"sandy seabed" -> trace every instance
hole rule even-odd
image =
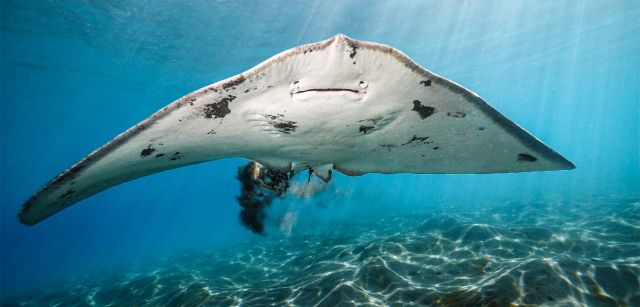
[[[546,305],[559,306],[640,306],[640,200],[610,197],[579,202],[558,201],[550,202],[505,203],[478,208],[437,209],[426,214],[390,216],[374,221],[351,221],[350,231],[327,229],[296,233],[276,239],[265,240],[264,244],[237,244],[223,250],[192,252],[142,265],[133,270],[44,291],[7,299],[2,305],[83,306],[211,306],[316,305],[320,306],[385,305],[502,306]]]

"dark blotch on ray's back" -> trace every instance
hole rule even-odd
[[[182,155],[180,155],[180,152],[175,152],[170,158],[169,160],[175,161],[176,160],[182,159]]]
[[[417,142],[422,143],[426,141],[429,137],[428,136],[422,137],[416,136],[418,135],[413,135],[413,136],[410,140],[403,144],[401,145],[407,145],[417,141]]]
[[[281,122],[277,122],[273,124],[273,127],[277,129],[281,132],[285,134],[289,134],[292,132],[294,132],[297,127],[296,122],[290,121],[283,121]]]
[[[184,103],[186,103],[192,106],[194,105],[194,103],[197,99],[194,97],[190,95],[188,96],[183,99]],[[167,108],[168,107],[165,107],[165,111]]]
[[[419,84],[421,84],[425,86],[426,87],[432,86],[431,85],[432,82],[429,78],[428,80],[424,80],[419,82]]]
[[[157,150],[150,144],[144,149],[140,152],[140,156],[143,158],[144,158],[150,155]]]
[[[231,112],[229,108],[229,103],[233,101],[237,96],[229,95],[225,97],[214,103],[203,105],[202,109],[205,118],[209,119],[214,118],[223,118]]]
[[[204,91],[205,94],[209,92],[210,91],[214,91],[212,92],[218,93],[218,89],[214,87],[208,87],[210,88],[206,88]]]
[[[250,91],[254,91],[258,89],[258,86],[253,86],[255,87],[250,87],[245,90],[244,93],[249,93]]]
[[[349,57],[353,59],[356,55],[357,53],[357,49],[358,47],[356,43],[349,43],[349,47],[351,48],[351,53],[350,51]],[[355,62],[354,63],[355,65]]]
[[[456,112],[447,112],[447,116],[452,117],[459,118],[463,118],[467,115],[466,114],[465,112],[458,111]]]
[[[276,115],[265,114],[265,118],[266,116],[269,124],[275,128],[280,132],[286,134],[290,134],[291,132],[295,132],[296,128],[298,127],[296,122],[283,119],[284,115],[280,114]],[[297,80],[294,84],[298,82]]]
[[[373,126],[367,126],[361,125],[359,128],[359,132],[362,132],[363,134],[367,134],[375,127]]]
[[[527,153],[519,153],[518,156],[517,160],[523,162],[533,162],[537,161],[537,158]]]
[[[428,106],[423,106],[419,100],[414,100],[413,102],[413,106],[412,111],[416,111],[422,119],[424,119],[432,115],[436,112],[435,108]]]
[[[239,77],[233,80],[222,85],[222,88],[225,90],[239,85],[246,81],[244,75],[240,75]]]

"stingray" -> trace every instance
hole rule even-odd
[[[476,94],[456,83],[426,70],[400,51],[384,44],[354,40],[341,34],[324,41],[296,47],[278,54],[245,72],[197,90],[173,102],[97,149],[53,179],[25,202],[18,215],[19,221],[28,225],[33,225],[69,206],[116,185],[158,172],[219,159],[238,157],[248,158],[275,172],[297,172],[308,170],[325,181],[331,178],[332,170],[351,176],[373,173],[400,173],[441,174],[526,172],[574,169],[573,164],[497,111]]]

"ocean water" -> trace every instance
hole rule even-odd
[[[640,5],[632,1],[264,1],[2,1],[0,9],[0,301],[2,305],[77,306],[317,305],[570,306],[640,306],[640,37]],[[266,213],[265,235],[255,235],[239,223],[237,169],[248,161],[240,159],[221,160],[153,175],[107,190],[31,227],[19,224],[15,215],[24,201],[52,177],[132,125],[186,93],[244,71],[284,49],[329,38],[339,32],[359,40],[384,43],[403,51],[419,64],[478,93],[500,111],[574,163],[576,170],[555,172],[478,175],[370,175],[352,177],[336,174],[329,185],[297,179],[289,196],[275,200]]]

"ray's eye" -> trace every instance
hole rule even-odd
[[[364,89],[365,88],[367,88],[368,84],[366,81],[360,81],[359,86]]]

